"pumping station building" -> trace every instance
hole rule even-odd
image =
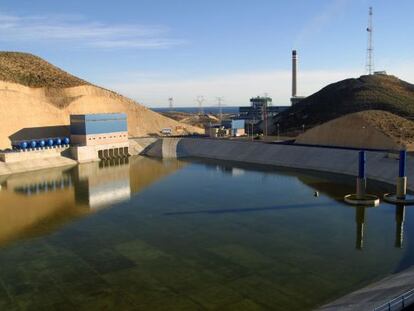
[[[128,157],[129,149],[127,115],[124,113],[107,113],[103,114],[92,114],[70,115],[70,126],[63,125],[50,128],[46,127],[33,128],[25,132],[25,134],[17,140],[12,140],[12,150],[7,150],[0,153],[0,161],[8,163],[52,158],[62,155],[73,158],[79,162],[85,162],[98,161],[104,159],[123,158]],[[36,137],[35,132],[40,132],[46,136]]]
[[[123,113],[111,113],[109,114],[96,114],[74,115],[70,115],[70,127],[72,146],[72,156],[79,162],[84,162],[105,159],[124,157],[128,156],[129,145],[128,138],[127,116]]]

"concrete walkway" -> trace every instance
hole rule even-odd
[[[361,311],[368,310],[372,311],[373,309],[414,288],[414,267],[397,274],[392,275],[378,282],[356,291],[317,309],[317,311],[335,311],[333,310],[354,311],[356,310]]]

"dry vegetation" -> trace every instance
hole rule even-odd
[[[414,85],[401,80],[394,76],[386,75],[372,75],[370,76],[362,76],[357,79],[348,79],[331,84],[282,113],[275,119],[275,123],[279,123],[281,128],[287,131],[292,131],[300,129],[304,124],[307,129],[350,113],[369,110],[380,110],[387,111],[407,119],[414,119]]]
[[[72,87],[89,84],[89,83],[70,74],[58,68],[38,57],[28,53],[12,52],[0,52],[0,80],[20,84],[31,87],[42,87],[61,88]]]
[[[370,110],[359,113],[360,116],[368,123],[376,128],[380,130],[385,134],[393,139],[400,144],[408,145],[412,145],[414,142],[414,122],[398,116],[394,114],[388,112],[375,110]]]

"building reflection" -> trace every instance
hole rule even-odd
[[[35,183],[29,183],[15,187],[14,191],[28,196],[41,194],[45,192],[54,192],[59,190],[63,190],[63,189],[72,187],[72,180],[70,175],[66,176],[63,176],[57,179],[45,180],[41,182]]]
[[[77,204],[87,206],[91,209],[97,209],[117,203],[129,200],[131,196],[129,162],[128,157],[124,159],[117,159],[107,160],[100,162],[94,162],[80,165],[72,170],[73,177],[76,181],[74,189],[75,191],[75,200]]]
[[[232,166],[228,165],[220,164],[216,164],[215,167],[216,167],[216,171],[219,171],[225,174],[228,174],[234,177],[241,176],[245,174],[245,170],[242,168]]]
[[[70,221],[86,216],[99,210],[104,207],[113,206],[117,203],[130,200],[131,196],[150,186],[155,182],[167,176],[184,167],[185,163],[177,160],[163,161],[141,157],[133,157],[128,160],[115,159],[115,161],[99,162],[81,165],[71,168],[58,168],[8,176],[7,178],[2,179],[0,195],[0,245],[16,240],[50,233]]]
[[[9,176],[3,183],[2,186],[7,190],[11,190],[19,194],[28,196],[35,195],[39,195],[44,193],[51,192],[59,191],[64,189],[71,188],[73,184],[71,176],[65,170],[57,169],[52,169],[52,170],[21,174],[13,175]]]

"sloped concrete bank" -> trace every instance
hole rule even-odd
[[[410,291],[414,286],[414,266],[402,272],[391,275],[379,281],[361,289],[351,293],[341,298],[319,308],[315,311],[334,311],[338,310],[345,311],[352,311],[356,310],[363,311],[371,311],[380,306],[385,305],[382,310],[388,310],[388,302],[392,299]],[[402,299],[398,299],[389,310],[401,310],[403,306]],[[405,306],[409,306],[409,302],[405,301]]]
[[[233,161],[255,164],[268,165],[290,168],[311,170],[356,176],[358,167],[358,150],[289,145],[273,144],[258,142],[239,141],[201,138],[163,138],[158,140],[146,149],[143,153],[149,156],[163,158],[171,158],[194,157]],[[367,151],[367,178],[394,185],[398,172],[398,160],[387,152]],[[407,165],[408,189],[414,192],[414,160],[408,156]]]

